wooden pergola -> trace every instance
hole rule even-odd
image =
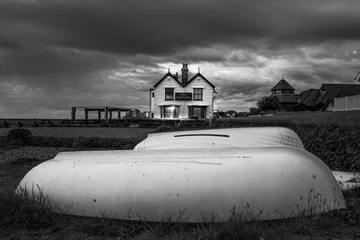
[[[101,115],[104,111],[104,119],[105,121],[112,120],[113,118],[113,113],[117,114],[117,119],[121,119],[121,114],[122,112],[131,113],[131,108],[126,108],[114,106],[76,106],[71,108],[71,120],[74,121],[76,120],[76,111],[80,109],[83,109],[85,113],[85,120],[89,120],[89,112],[97,112],[98,114],[98,120],[101,120]]]

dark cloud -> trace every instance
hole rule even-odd
[[[0,49],[16,49],[20,48],[20,46],[17,42],[13,41],[12,41],[1,35],[0,36]]]
[[[264,95],[269,94],[272,87],[270,83],[257,82],[243,79],[242,81],[232,81],[224,80],[220,82],[218,80],[218,93],[217,98],[224,99],[222,100],[227,100],[235,98],[243,97],[248,96],[245,101],[251,101],[254,99],[251,97],[249,99],[249,96],[253,96],[256,94],[254,93],[260,93]]]
[[[53,38],[50,34],[44,39],[38,39],[41,43],[60,45],[73,48],[78,48],[134,54],[138,53],[156,55],[170,54],[177,50],[189,47],[211,46],[215,44],[230,44],[234,46],[254,46],[254,40],[265,39],[271,45],[280,48],[285,44],[289,47],[299,43],[318,42],[343,39],[359,39],[360,32],[356,30],[360,22],[355,0],[348,0],[339,8],[334,8],[338,5],[338,1],[304,1],[300,3],[289,1],[278,0],[265,2],[261,1],[238,1],[232,0],[220,1],[182,1],[162,0],[155,3],[150,1],[89,1],[41,1],[27,3],[23,1],[6,1],[0,4],[0,20],[5,24],[36,26],[37,31],[45,33],[51,29],[60,38]],[[11,36],[13,30],[9,29],[7,33]]]
[[[5,52],[3,58],[7,60],[2,63],[3,69],[0,74],[5,75],[11,75],[15,73],[20,76],[36,78],[55,77],[60,74],[68,74],[70,75],[79,73],[96,71],[97,70],[117,67],[117,58],[112,56],[94,52],[84,52],[66,49],[57,49],[35,48],[33,49],[26,49],[19,51],[9,51]]]
[[[358,42],[360,38],[358,13],[360,9],[357,0],[314,0],[294,1],[226,0],[222,1],[208,0],[191,1],[161,0],[157,1],[109,0],[104,1],[92,0],[2,0],[0,4],[0,112],[6,112],[9,106],[18,106],[19,111],[32,108],[39,112],[52,109],[63,111],[71,105],[109,104],[116,105],[147,106],[147,90],[166,73],[168,67],[172,67],[171,71],[180,71],[182,61],[202,68],[202,73],[217,86],[219,106],[225,108],[227,104],[246,108],[260,96],[269,93],[269,89],[285,74],[286,79],[300,91],[310,87],[320,86],[322,82],[351,82],[355,75],[359,71],[360,53]],[[172,69],[175,64],[179,69]]]

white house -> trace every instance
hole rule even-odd
[[[215,86],[209,81],[199,72],[189,79],[189,71],[187,66],[184,62],[181,72],[181,80],[177,73],[173,74],[169,72],[155,84],[153,88],[150,89],[150,117],[160,119],[208,119],[213,117],[214,102],[215,96]]]

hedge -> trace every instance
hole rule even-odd
[[[324,124],[314,128],[302,129],[297,131],[304,144],[306,150],[317,156],[325,162],[331,169],[338,170],[349,170],[360,171],[360,127],[351,129],[340,127],[335,124]],[[81,148],[93,148],[116,149],[133,149],[136,144],[140,142],[143,138],[106,138],[92,137],[88,138],[80,137],[74,137],[70,138],[62,137],[29,136],[29,134],[24,132],[20,134],[11,133],[11,137],[0,137],[0,141],[4,144],[10,144],[15,143],[19,145],[27,145],[45,147]],[[18,141],[15,136],[26,141]]]
[[[29,144],[31,138],[31,134],[32,135],[30,130],[22,128],[14,128],[16,129],[11,129],[7,134],[5,141],[7,144],[14,145],[25,145]]]
[[[138,143],[143,139],[137,138],[107,138],[91,137],[87,138],[81,137],[74,137],[70,138],[64,137],[52,137],[36,136],[32,136],[28,145],[34,146],[49,147],[53,147],[76,148],[95,148],[118,149],[133,149],[137,143]]]
[[[360,128],[355,128],[351,129],[340,127],[335,124],[323,124],[314,129],[310,129],[299,131],[298,133],[304,144],[306,150],[317,156],[325,162],[331,169],[338,170],[349,170],[360,171]]]

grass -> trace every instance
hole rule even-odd
[[[310,239],[337,239],[341,237],[347,239],[357,239],[360,235],[358,227],[360,217],[359,212],[354,216],[353,208],[359,209],[359,205],[351,205],[360,200],[360,190],[355,190],[345,195],[350,205],[348,210],[339,210],[320,215],[310,216],[303,216],[291,219],[267,221],[256,221],[246,222],[240,217],[234,216],[224,223],[218,223],[210,222],[197,224],[166,222],[155,223],[142,221],[125,221],[103,218],[93,218],[73,216],[53,213],[51,206],[45,197],[41,195],[34,197],[22,191],[16,196],[12,190],[0,195],[0,221],[1,227],[0,236],[12,237],[21,235],[29,238],[46,235],[48,239],[84,239],[88,237],[92,239]]]
[[[241,127],[264,126],[281,126],[288,127],[294,130],[308,128],[314,128],[322,124],[334,123],[341,127],[347,128],[351,129],[360,127],[360,110],[355,111],[337,112],[287,112],[281,113],[271,116],[244,117],[240,118],[234,118],[222,119],[214,121],[213,125],[218,125],[222,127]]]

